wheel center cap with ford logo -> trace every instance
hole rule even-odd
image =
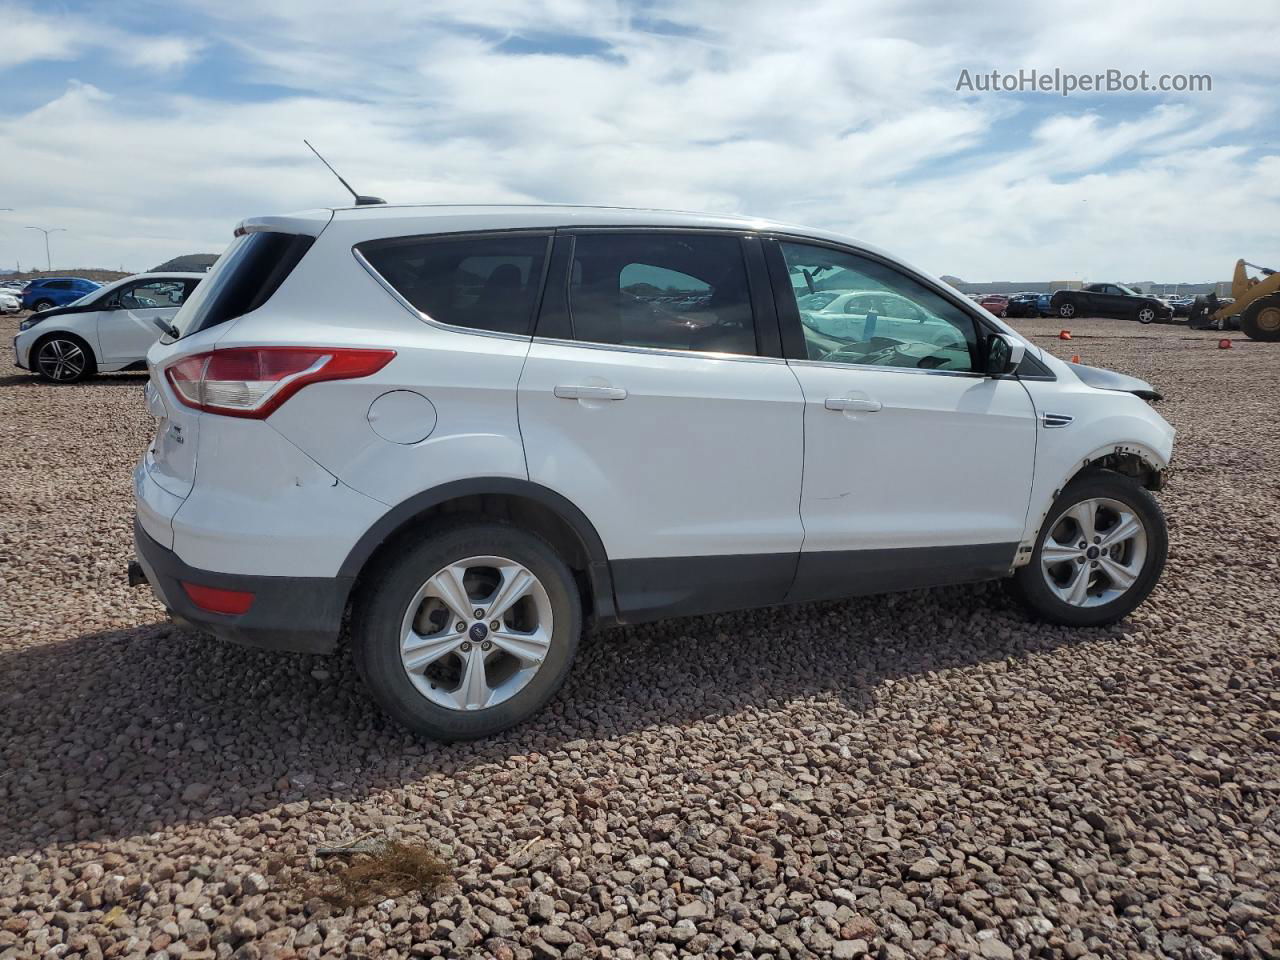
[[[472,641],[478,643],[483,641],[487,638],[489,631],[487,626],[483,623],[476,622],[469,628],[469,636]]]

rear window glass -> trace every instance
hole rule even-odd
[[[420,237],[366,242],[356,247],[372,268],[414,308],[437,322],[487,331],[523,335],[529,335],[551,237],[541,235],[456,238]]]
[[[258,308],[268,300],[305,254],[315,240],[311,236],[271,232],[252,232],[236,237],[187,299],[173,321],[173,326],[184,336],[233,319]]]

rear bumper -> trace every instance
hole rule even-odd
[[[241,575],[212,572],[190,567],[173,552],[151,538],[135,518],[134,533],[136,558],[154,592],[176,621],[228,641],[257,648],[309,653],[330,653],[336,648],[353,577],[319,578]],[[244,614],[232,615],[210,612],[195,605],[181,585],[182,581],[222,589],[254,593],[253,603]]]

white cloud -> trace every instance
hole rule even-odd
[[[398,201],[558,201],[624,203],[751,213],[842,230],[901,253],[927,269],[975,279],[1064,277],[1202,279],[1223,275],[1239,255],[1265,256],[1280,207],[1275,113],[1266,94],[1280,72],[1274,58],[1237,56],[1264,48],[1264,4],[1250,2],[1208,15],[1180,0],[1152,13],[1089,0],[1068,21],[1046,5],[1005,2],[962,11],[942,2],[817,3],[783,16],[773,3],[654,2],[640,15],[622,5],[566,1],[466,5],[279,1],[223,0],[179,8],[167,21],[203,24],[187,40],[129,35],[107,24],[114,58],[148,70],[179,71],[196,57],[237,50],[236,77],[293,89],[293,95],[252,103],[76,85],[29,115],[0,120],[7,161],[0,169],[0,195],[38,221],[69,227],[57,245],[82,265],[120,262],[142,268],[176,253],[218,249],[245,215],[344,202],[341,188],[300,144],[305,135],[362,191]],[[953,91],[959,70],[1054,68],[1213,72],[1215,92],[1181,99],[1087,101],[1055,97],[963,96]],[[595,40],[601,56],[557,55],[548,38],[558,33]],[[12,243],[32,253],[38,236],[0,227],[0,263]],[[544,51],[510,56],[498,46],[514,36]],[[21,135],[38,121],[41,141]]]
[[[186,65],[196,57],[203,45],[200,41],[176,35],[166,35],[153,29],[137,32],[117,28],[99,18],[91,19],[63,12],[39,11],[0,2],[0,70],[38,61],[61,61],[72,60],[91,50],[104,49],[122,64],[154,71],[165,71]]]
[[[0,44],[0,70],[37,60],[64,60],[73,56],[79,44],[58,18],[37,15],[30,11],[13,5],[0,4],[0,34],[4,40]]]
[[[203,45],[198,41],[175,36],[167,37],[132,37],[127,40],[124,49],[120,51],[121,56],[133,65],[156,71],[170,71],[187,65],[197,57]]]

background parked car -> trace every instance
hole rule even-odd
[[[44,379],[59,383],[73,383],[97,371],[116,371],[143,363],[148,348],[162,335],[157,321],[171,322],[181,305],[206,274],[167,273],[134,275],[112,283],[67,306],[48,309],[25,319],[13,344],[16,366],[35,372]]]
[[[1054,313],[1065,320],[1078,316],[1108,317],[1137,320],[1142,323],[1150,323],[1156,320],[1170,320],[1173,315],[1172,308],[1158,298],[1142,294],[1120,284],[1108,283],[1087,284],[1082,290],[1060,290],[1053,295],[1050,303]]]
[[[0,288],[0,313],[17,313],[21,308],[21,301],[20,296],[6,289]]]
[[[88,279],[71,277],[57,278],[42,277],[31,280],[23,291],[22,302],[23,308],[39,312],[55,307],[68,305],[99,289],[101,285]]]
[[[1047,317],[1052,315],[1051,301],[1052,297],[1052,293],[1045,292],[1038,295],[1036,303],[1037,311],[1040,317]]]
[[[1003,295],[995,294],[986,294],[980,296],[977,301],[982,307],[998,317],[1006,317],[1008,313],[1009,298]]]
[[[1178,296],[1165,298],[1165,302],[1169,304],[1173,312],[1173,317],[1188,317],[1195,298],[1191,297]]]
[[[1039,294],[1032,292],[1021,292],[1013,295],[1009,298],[1006,310],[1007,317],[1036,317],[1040,315],[1037,305]]]

